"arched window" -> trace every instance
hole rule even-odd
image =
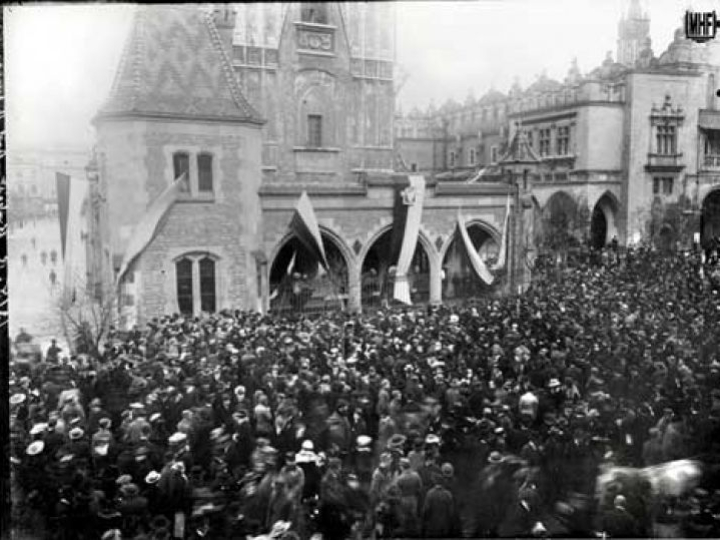
[[[216,309],[216,291],[215,268],[215,263],[212,259],[205,257],[199,261],[201,309],[204,312],[214,312]]]
[[[184,314],[192,314],[194,301],[193,294],[193,271],[192,273],[193,260],[184,258],[176,263],[177,298],[179,311]]]
[[[183,256],[175,262],[176,272],[177,300],[179,313],[192,315],[201,312],[216,312],[218,301],[216,268],[217,259],[206,253],[195,253]]]
[[[198,192],[213,192],[213,171],[212,154],[202,153],[197,156],[198,174]]]

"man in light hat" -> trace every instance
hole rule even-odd
[[[373,468],[372,438],[367,435],[359,435],[356,440],[356,447],[353,458],[354,468],[357,473],[360,482],[364,489],[368,489],[372,478]]]
[[[320,456],[314,452],[314,443],[309,439],[302,442],[301,449],[295,456],[295,461],[297,465],[304,472],[303,500],[307,500],[319,494],[320,486],[322,475],[320,467]]]
[[[91,458],[91,452],[90,445],[86,437],[83,429],[79,427],[75,427],[70,430],[68,435],[69,441],[65,447],[69,453],[73,454],[79,458]]]

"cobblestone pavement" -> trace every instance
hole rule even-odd
[[[51,338],[55,337],[62,346],[65,341],[61,325],[58,303],[63,275],[59,222],[57,218],[26,222],[23,228],[13,228],[8,237],[9,268],[8,272],[9,294],[9,320],[10,336],[14,339],[21,327],[35,337],[45,350],[49,344]],[[51,285],[50,276],[51,268],[57,276],[55,287]],[[53,249],[57,252],[57,260],[54,265],[51,261],[50,254]],[[24,253],[27,257],[27,264],[23,266],[22,259]],[[47,256],[45,264],[41,261],[43,251]]]

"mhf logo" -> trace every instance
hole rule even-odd
[[[703,43],[716,37],[717,27],[719,25],[716,12],[695,12],[687,11],[685,15],[685,27],[686,37],[699,43]]]

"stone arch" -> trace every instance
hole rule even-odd
[[[664,222],[660,227],[654,239],[655,248],[662,252],[670,252],[675,250],[677,239],[676,231],[670,223]]]
[[[599,198],[595,204],[591,215],[590,232],[591,241],[594,248],[599,249],[605,247],[618,233],[617,219],[619,208],[619,202],[615,196],[610,191],[606,191]]]
[[[578,230],[586,226],[583,222],[579,204],[570,194],[562,190],[554,193],[547,201],[543,209],[542,219],[543,223],[543,241],[546,246],[552,249],[563,249],[578,244]]]
[[[700,223],[701,239],[701,245],[704,247],[709,247],[714,239],[720,238],[720,184],[709,190],[707,194],[702,198]]]
[[[313,259],[294,233],[288,232],[275,246],[270,258],[268,280],[270,284],[270,309],[286,312],[300,312],[344,308],[349,292],[350,275],[356,263],[350,249],[340,235],[322,225],[319,227],[330,269],[326,271]]]
[[[380,305],[383,300],[391,301],[392,293],[392,279],[390,271],[393,265],[387,260],[385,265],[378,259],[383,257],[382,252],[389,250],[392,239],[392,223],[378,229],[364,245],[358,257],[358,267],[360,275],[361,291],[361,302],[363,306],[371,306]],[[420,229],[413,259],[409,273],[409,278],[411,286],[411,297],[413,301],[423,303],[429,301],[432,276],[436,273],[436,251],[425,233]]]
[[[449,237],[442,249],[440,258],[443,275],[442,286],[442,299],[447,300],[482,296],[489,293],[493,286],[485,284],[475,273],[471,266],[457,230]],[[496,229],[482,219],[473,219],[466,222],[469,236],[476,250],[480,253],[482,258],[489,262],[496,260],[501,241],[501,236]],[[493,249],[483,251],[489,244],[493,244]]]

